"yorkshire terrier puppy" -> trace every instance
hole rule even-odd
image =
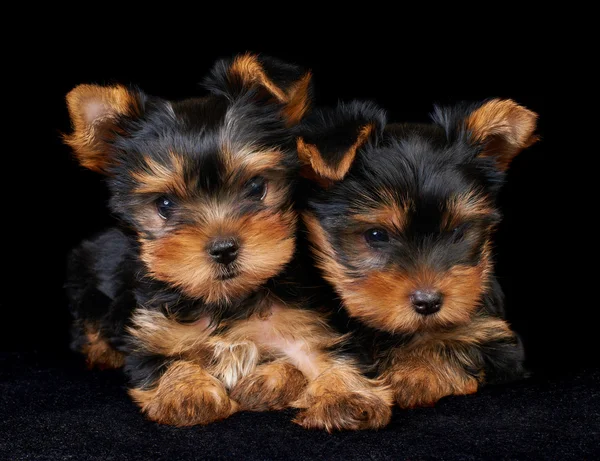
[[[391,394],[362,376],[355,360],[344,352],[344,338],[327,326],[325,317],[305,303],[293,275],[304,271],[295,264],[296,216],[292,196],[299,165],[292,127],[300,122],[310,103],[310,73],[275,59],[248,54],[218,62],[205,82],[207,96],[172,103],[125,86],[78,85],[66,97],[74,131],[65,138],[81,165],[105,175],[111,195],[109,206],[122,225],[81,244],[70,257],[66,287],[74,319],[72,348],[85,354],[90,367],[124,367],[132,398],[151,421],[180,426],[204,424],[227,417],[238,410],[263,410],[302,407],[295,421],[306,428],[343,429],[379,428],[389,422]]]
[[[387,124],[384,111],[368,103],[341,104],[335,109],[315,111],[302,122],[297,141],[304,177],[308,179],[303,215],[316,264],[342,301],[356,335],[369,350],[380,379],[393,390],[395,402],[402,408],[431,405],[445,396],[475,393],[482,384],[504,382],[522,377],[524,355],[520,340],[503,319],[503,296],[493,271],[491,237],[501,217],[495,200],[510,162],[520,151],[536,142],[536,114],[510,100],[495,99],[477,104],[435,109],[432,124]]]

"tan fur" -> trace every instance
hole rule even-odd
[[[472,190],[456,196],[449,200],[446,206],[446,210],[442,218],[442,225],[444,229],[449,230],[453,229],[462,223],[481,217],[488,216],[495,211],[487,198],[476,191]]]
[[[342,298],[349,313],[372,327],[395,333],[400,332],[406,333],[437,328],[446,325],[464,324],[470,321],[472,314],[476,311],[481,294],[487,287],[491,266],[489,241],[483,248],[481,262],[476,266],[456,266],[444,273],[439,274],[423,268],[417,273],[409,275],[400,271],[389,269],[373,270],[364,277],[354,279],[346,274],[343,267],[337,262],[337,257],[326,236],[325,232],[314,216],[306,212],[303,216],[316,259],[317,266],[323,270],[324,276],[331,283]],[[415,290],[429,288],[439,290],[444,296],[444,305],[437,314],[425,317],[416,313],[410,303],[410,296]]]
[[[288,90],[288,102],[282,112],[288,127],[298,124],[306,113],[310,106],[309,89],[312,76],[309,71]]]
[[[534,144],[539,138],[534,133],[536,128],[537,114],[511,100],[493,99],[471,113],[465,120],[465,127],[471,132],[474,141],[484,143],[485,147],[482,156],[493,156],[496,160],[497,164],[502,170],[506,170],[512,160],[521,150]]]
[[[386,258],[380,252],[376,251],[367,243],[364,232],[374,228],[387,230],[391,236],[400,233],[407,227],[409,213],[412,203],[408,201],[397,204],[396,200],[392,198],[390,193],[386,191],[379,191],[380,202],[374,202],[365,197],[360,211],[352,212],[351,217],[356,224],[347,234],[342,230],[338,236],[343,242],[345,255],[354,262],[357,270],[369,271],[375,269],[383,269],[386,264]]]
[[[250,86],[254,84],[259,84],[268,90],[280,103],[284,103],[288,102],[288,97],[283,90],[276,85],[268,78],[256,56],[247,53],[236,57],[229,70],[229,73],[240,78],[245,85]]]
[[[298,399],[304,390],[308,382],[306,378],[297,368],[284,360],[280,359],[257,366],[254,372],[241,379],[231,391],[231,398],[240,403],[240,410],[253,411],[281,410],[290,407],[292,403]]]
[[[412,332],[425,330],[445,325],[452,325],[468,323],[478,306],[479,299],[487,284],[490,266],[488,258],[484,258],[478,266],[456,266],[444,273],[440,274],[423,269],[419,273],[409,276],[401,271],[387,270],[375,271],[363,278],[345,286],[341,294],[348,310],[352,316],[360,319],[370,326],[392,332]],[[416,313],[411,305],[410,296],[415,290],[430,289],[442,292],[444,299],[443,307],[436,315],[424,317]]]
[[[105,174],[109,161],[108,154],[104,142],[110,139],[113,122],[118,115],[135,115],[139,113],[139,102],[134,94],[121,85],[103,87],[101,86],[84,84],[76,87],[67,94],[67,105],[73,128],[73,133],[64,137],[65,142],[71,147],[82,166]]]
[[[210,324],[209,318],[202,318],[192,323],[180,323],[160,312],[142,309],[138,309],[134,314],[129,332],[138,342],[140,349],[169,357],[179,357],[195,363],[203,367],[207,372],[216,377],[228,388],[233,387],[240,378],[252,372],[259,361],[259,352],[255,343],[237,335],[220,335],[214,334],[215,326]]]
[[[317,376],[320,371],[311,369],[310,358],[321,351],[339,343],[343,338],[333,333],[327,326],[326,320],[314,312],[278,306],[274,306],[263,315],[255,315],[246,320],[238,320],[230,323],[222,334],[215,334],[206,317],[192,323],[181,323],[167,317],[161,312],[139,309],[134,314],[130,334],[139,341],[141,349],[170,357],[181,357],[200,364],[213,375],[218,377],[229,387],[233,387],[239,379],[253,371],[259,362],[266,359],[279,357],[284,358],[311,378]]]
[[[238,146],[230,144],[229,140],[225,137],[222,148],[225,163],[230,176],[234,174],[241,177],[241,184],[231,184],[231,186],[241,186],[246,181],[255,176],[262,175],[265,171],[272,170],[284,170],[282,163],[284,155],[281,151],[275,150],[263,150],[249,146]]]
[[[300,169],[299,175],[318,185],[323,189],[328,189],[334,185],[336,181],[323,177],[316,173],[310,165],[302,165]]]
[[[151,274],[156,278],[176,286],[191,297],[202,298],[208,302],[220,302],[241,297],[281,271],[282,267],[291,259],[294,249],[295,212],[287,211],[273,213],[268,210],[234,220],[225,220],[213,222],[205,226],[190,226],[182,227],[160,239],[150,240],[141,239],[141,257]],[[240,242],[239,256],[235,264],[239,267],[240,274],[233,279],[218,281],[216,278],[221,267],[212,261],[206,250],[208,243],[216,235],[228,235],[228,232],[238,238]]]
[[[267,177],[267,192],[263,200],[265,206],[276,208],[281,206],[288,199],[290,191],[288,181],[280,179],[286,176],[282,162],[285,154],[277,150],[265,150],[256,149],[251,146],[244,146],[240,147],[229,144],[227,140],[223,143],[222,150],[227,168],[227,187],[233,191],[241,191],[248,181],[257,176]],[[240,198],[236,197],[235,205]],[[210,204],[213,209],[216,204]]]
[[[508,339],[514,336],[505,321],[494,317],[477,316],[471,323],[447,330],[434,331],[415,335],[411,342],[396,350],[392,361],[382,373],[382,379],[393,389],[395,401],[403,408],[432,405],[443,397],[450,395],[464,395],[476,392],[484,377],[483,370],[474,378],[464,370],[478,368],[466,348],[478,346],[490,341]]]
[[[195,184],[188,184],[185,180],[185,161],[183,157],[171,152],[169,155],[169,165],[164,165],[149,157],[145,157],[145,165],[143,170],[134,172],[130,176],[140,184],[134,189],[134,193],[161,194],[174,194],[180,197],[185,198],[189,196],[189,192],[195,188]]]
[[[227,334],[228,338],[238,340],[242,338],[251,339],[267,354],[286,361],[302,372],[308,382],[308,386],[299,399],[293,402],[293,406],[306,408],[294,421],[308,428],[323,428],[327,430],[377,428],[389,423],[391,397],[388,391],[362,376],[353,361],[336,359],[328,350],[344,339],[331,331],[323,318],[313,312],[296,309],[290,309],[274,304],[268,316],[255,316],[247,322],[240,323]],[[291,391],[296,391],[300,381],[294,380],[289,389],[274,389],[263,373],[257,370],[258,374],[241,382],[234,395],[247,405],[265,406],[262,398],[245,392],[259,392],[260,396],[278,395],[278,405],[283,405],[282,393],[289,398]]]
[[[271,310],[271,315],[266,317],[256,317],[235,329],[235,335],[254,339],[264,350],[293,364],[308,379],[308,386],[302,396],[292,405],[305,409],[294,421],[308,428],[322,428],[328,430],[377,428],[382,427],[389,422],[391,397],[387,390],[376,383],[364,377],[350,359],[337,359],[328,350],[344,339],[330,330],[325,319],[314,312],[286,308],[275,304]],[[255,386],[248,386],[247,390],[256,390]],[[238,398],[245,400],[238,392]],[[268,388],[261,391],[270,392]]]
[[[271,316],[256,317],[234,329],[230,335],[243,338],[252,338],[264,350],[291,363],[302,372],[309,382],[304,394],[292,405],[306,409],[298,415],[295,421],[307,428],[322,428],[328,430],[378,428],[388,423],[391,415],[389,408],[391,401],[391,394],[377,383],[364,377],[350,359],[335,358],[328,350],[344,339],[331,331],[327,325],[326,320],[314,312],[286,308],[275,304],[271,309]],[[237,397],[244,401],[243,394],[239,391]],[[247,386],[246,390],[256,390],[255,386]],[[261,392],[269,392],[268,388],[263,388]]]
[[[425,344],[429,345],[448,346],[455,348],[464,345],[477,346],[494,341],[512,338],[514,335],[506,321],[496,317],[490,317],[483,315],[476,315],[468,324],[458,325],[451,329],[443,329],[424,333],[415,337],[410,347],[419,347]]]
[[[304,427],[311,429],[324,429],[330,432],[343,429],[348,430],[377,429],[386,426],[391,418],[392,395],[390,389],[378,381],[367,379],[356,368],[355,364],[349,362],[345,359],[335,359],[324,353],[320,358],[319,368],[323,371],[311,381],[303,394],[293,405],[303,409],[296,417],[294,421]]]
[[[100,335],[99,331],[91,326],[87,324],[85,331],[87,342],[82,348],[81,352],[86,356],[86,361],[89,368],[96,367],[102,369],[121,368],[124,364],[124,356],[107,343]]]
[[[227,180],[227,187],[233,191],[241,191],[252,178],[262,175],[266,180],[266,194],[262,200],[265,206],[275,209],[283,206],[289,199],[290,193],[289,184],[283,164],[284,155],[281,151],[275,150],[261,151],[248,146],[240,147],[230,146],[226,142],[222,148],[228,171]],[[237,195],[230,206],[234,206],[240,201]],[[219,204],[213,203],[210,208],[215,208]]]
[[[478,390],[479,380],[467,374],[461,366],[448,360],[434,351],[428,351],[429,353],[424,352],[418,356],[409,356],[402,354],[401,359],[401,365],[387,371],[384,375],[384,381],[393,389],[394,401],[402,408],[413,408],[421,406],[432,406],[443,397],[451,395],[466,395],[474,393]]]
[[[276,85],[267,75],[256,56],[248,53],[243,55],[236,57],[229,70],[229,74],[238,78],[247,86],[251,86],[257,84],[265,88],[279,103],[284,104],[282,114],[286,121],[288,127],[298,124],[310,106],[309,89],[312,76],[309,71],[305,74],[288,88],[284,89]]]
[[[139,182],[136,193],[171,193],[177,195],[176,205],[193,223],[171,228],[169,221],[161,218],[153,204],[141,207],[135,212],[137,219],[152,235],[151,240],[140,236],[141,256],[151,274],[158,279],[179,287],[191,297],[199,297],[208,302],[223,302],[243,296],[279,272],[284,265],[288,263],[293,253],[295,242],[296,213],[283,205],[289,197],[289,185],[278,176],[283,155],[281,151],[253,149],[249,146],[237,149],[224,143],[222,147],[226,162],[228,187],[232,194],[217,198],[197,197],[195,181],[186,178],[184,159],[175,153],[170,154],[170,165],[162,165],[148,157],[144,170],[133,173],[133,177]],[[239,276],[228,280],[219,280],[223,267],[212,260],[206,250],[212,239],[228,236],[237,238],[240,244],[239,256],[235,263]],[[267,182],[267,189],[263,202],[268,209],[255,214],[236,217],[245,184],[251,177],[272,174],[273,179]]]
[[[374,227],[383,227],[390,230],[390,232],[402,232],[406,224],[409,205],[399,207],[393,204],[379,204],[379,206],[368,211],[353,215],[353,219]]]
[[[212,351],[207,350],[206,343],[209,336],[214,330],[214,326],[210,326],[210,320],[205,317],[193,323],[180,323],[166,316],[162,312],[138,308],[132,317],[132,325],[129,329],[129,333],[141,344],[140,349],[169,357],[192,357],[199,363],[208,364]]]
[[[317,219],[309,212],[302,213],[302,220],[307,228],[309,241],[312,245],[311,249],[315,256],[317,266],[324,271],[324,277],[336,287],[335,281],[342,285],[351,281],[346,277],[343,266],[337,262],[337,256],[329,241],[325,231],[320,225]]]
[[[311,166],[312,170],[321,176],[331,180],[342,180],[349,170],[354,160],[357,150],[365,144],[375,129],[375,125],[371,123],[361,128],[355,142],[346,152],[343,158],[337,165],[331,166],[324,161],[316,145],[306,143],[302,137],[297,138],[297,148],[300,161],[305,164]]]
[[[190,362],[179,360],[170,365],[155,387],[151,390],[131,389],[129,392],[134,401],[138,404],[149,419],[164,424],[179,426],[202,425],[226,418],[239,409],[237,403],[229,398],[223,385],[215,378],[207,373],[198,365]]]
[[[269,310],[264,315],[255,315],[245,321],[236,322],[228,329],[226,336],[231,341],[237,342],[249,339],[257,343],[262,351],[272,354],[285,354],[285,350],[293,343],[300,341],[305,347],[306,352],[331,347],[343,339],[332,332],[327,325],[326,319],[315,312],[306,310],[286,307],[282,303],[273,302]]]
[[[328,430],[373,428],[380,427],[389,421],[390,393],[375,382],[366,379],[349,359],[342,360],[335,357],[328,351],[344,340],[327,326],[326,319],[314,312],[287,307],[273,299],[269,308],[261,314],[256,314],[245,320],[236,320],[224,325],[223,333],[217,334],[209,327],[208,319],[201,319],[192,324],[180,324],[161,313],[140,309],[136,312],[130,333],[141,343],[139,348],[185,361],[185,366],[217,378],[223,389],[232,388],[232,396],[242,404],[242,408],[255,410],[284,408],[292,405],[306,409],[296,421],[306,427],[320,427]],[[173,416],[179,412],[166,389],[177,387],[181,373],[173,371],[172,375],[165,374],[153,391],[132,390],[132,394],[151,418],[161,421],[173,421],[180,425],[186,424],[187,419]],[[198,377],[198,386],[209,386],[202,379]],[[190,425],[199,417],[195,409],[194,418],[189,419]]]
[[[216,377],[229,389],[236,385],[241,378],[246,376],[254,371],[260,359],[259,349],[255,343],[247,340],[233,341],[225,334],[223,338],[219,336],[210,338],[209,345],[213,352],[210,365],[206,368],[212,375]]]

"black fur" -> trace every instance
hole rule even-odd
[[[342,103],[333,111],[323,111],[317,110],[310,114],[302,123],[300,134],[306,143],[315,145],[319,149],[326,164],[333,166],[342,160],[344,153],[354,142],[359,133],[360,129],[370,124],[374,124],[374,131],[373,136],[375,140],[381,135],[385,126],[385,112],[373,104],[363,104],[352,102],[347,104]]]
[[[232,77],[229,70],[234,61],[234,58],[220,60],[214,65],[212,70],[204,80],[204,86],[216,95],[220,95],[232,100],[247,92],[248,88],[239,78]],[[273,82],[286,93],[303,75],[304,71],[297,66],[282,61],[273,57],[260,55],[256,58],[272,82]],[[258,87],[253,89],[255,98],[258,94],[261,96],[260,100],[265,103],[273,97],[262,88]]]
[[[135,248],[135,241],[119,229],[110,229],[91,240],[85,241],[70,254],[65,288],[69,299],[71,312],[74,318],[72,348],[79,352],[86,340],[84,323],[91,324],[115,349],[123,351],[125,347],[124,336],[128,318],[135,306],[134,291],[136,274],[140,267]]]

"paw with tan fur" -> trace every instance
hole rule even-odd
[[[252,374],[241,379],[231,391],[231,398],[240,403],[240,410],[257,411],[280,410],[290,407],[292,402],[298,399],[307,384],[307,380],[299,370],[287,362],[272,362],[258,366]]]
[[[194,363],[182,361],[178,361],[171,365],[154,388],[149,390],[131,389],[129,393],[149,419],[159,423],[180,426],[203,425],[226,418],[238,410],[238,404],[229,397],[222,383]]]
[[[121,368],[124,363],[124,356],[116,350],[105,340],[101,337],[99,332],[90,328],[86,328],[86,335],[87,341],[83,346],[81,350],[86,357],[86,363],[89,369],[96,368],[101,370]]]
[[[442,398],[451,395],[467,395],[477,392],[479,385],[479,381],[462,370],[449,369],[439,370],[423,366],[416,368],[403,368],[392,371],[386,375],[384,380],[392,389],[395,402],[402,408],[431,407]]]
[[[378,386],[376,382],[362,377],[353,376],[350,385],[345,384],[343,378],[325,375],[310,384],[305,393],[296,406],[304,408],[295,418],[294,422],[308,429],[324,429],[329,432],[336,430],[353,430],[376,429],[386,426],[391,418],[392,397],[390,391],[385,386]]]

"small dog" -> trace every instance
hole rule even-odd
[[[520,340],[503,319],[503,295],[493,273],[491,236],[500,219],[496,198],[510,162],[520,151],[536,142],[536,114],[510,100],[496,99],[477,104],[435,109],[432,124],[386,124],[386,112],[369,103],[354,102],[331,109],[315,110],[299,127],[297,142],[304,177],[308,179],[303,216],[317,266],[340,297],[356,334],[369,349],[379,377],[393,390],[395,401],[402,408],[431,405],[444,396],[474,393],[484,383],[506,382],[524,376],[524,355]]]
[[[299,166],[292,127],[300,121],[310,104],[311,74],[272,58],[247,54],[218,62],[204,83],[210,93],[202,98],[171,102],[122,86],[79,85],[68,94],[67,103],[74,131],[65,138],[81,165],[105,175],[111,193],[110,208],[123,224],[79,245],[71,254],[66,287],[74,319],[72,348],[85,354],[90,366],[114,368],[124,366],[133,399],[152,421],[179,426],[205,424],[228,417],[237,410],[269,410],[292,406],[302,408],[295,421],[306,428],[358,429],[383,427],[390,419],[391,394],[362,376],[355,360],[344,352],[344,338],[328,327],[324,316],[304,304],[293,273],[301,273],[294,256],[297,215],[293,207],[293,190]]]

